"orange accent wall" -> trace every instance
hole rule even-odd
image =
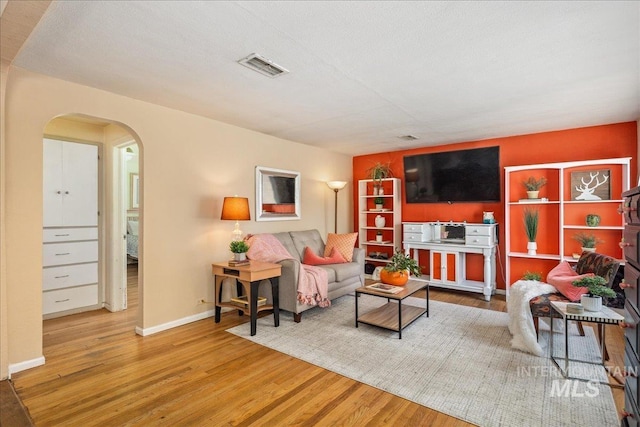
[[[633,187],[637,177],[637,131],[638,127],[636,121],[616,124],[589,127],[468,142],[359,156],[353,157],[354,218],[358,218],[357,188],[358,180],[369,178],[365,172],[377,162],[385,163],[389,162],[395,177],[402,179],[402,220],[423,222],[437,220],[452,221],[482,222],[482,211],[493,211],[497,222],[502,225],[499,228],[499,256],[497,278],[498,288],[504,289],[504,241],[505,231],[503,227],[505,210],[504,199],[504,167],[531,164],[588,160],[608,158],[631,157],[631,182]],[[502,200],[498,203],[455,203],[450,205],[446,203],[408,204],[404,203],[404,180],[403,157],[409,155],[487,147],[500,146],[500,156]],[[471,257],[467,259],[467,278],[479,280],[482,276],[482,260]],[[424,272],[428,272],[428,257],[421,257],[420,262]],[[354,222],[354,229],[358,229],[357,223]]]

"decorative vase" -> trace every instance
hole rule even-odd
[[[483,212],[483,223],[486,224],[491,224],[495,223],[494,212]]]
[[[382,187],[378,187],[378,195],[384,195],[384,188]]]
[[[539,194],[539,190],[535,190],[537,191],[527,191],[527,197],[530,199],[537,199]]]
[[[583,248],[581,248],[582,252],[595,252],[596,250],[595,246],[594,248],[581,247]]]
[[[245,261],[246,259],[246,253],[234,253],[234,260],[237,261]]]
[[[599,296],[591,297],[593,296],[581,295],[581,303],[586,311],[597,312],[601,311],[602,307],[602,298]]]
[[[380,215],[377,215],[375,218],[375,226],[378,228],[383,228],[385,225],[386,221],[384,217]]]
[[[527,254],[530,255],[536,255],[537,247],[537,243],[535,242],[528,242],[527,245]]]
[[[586,225],[590,227],[597,227],[600,223],[601,218],[599,215],[595,214],[588,214],[586,217]]]
[[[403,272],[391,272],[383,268],[380,273],[380,280],[384,283],[395,286],[403,286],[407,283],[409,279],[409,275],[407,271]]]

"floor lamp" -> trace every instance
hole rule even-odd
[[[338,192],[346,186],[347,182],[343,181],[331,181],[327,182],[328,187],[333,190],[335,195],[334,212],[334,220],[335,228],[334,233],[338,234],[337,233],[337,218]]]

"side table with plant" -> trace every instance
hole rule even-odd
[[[571,283],[574,286],[587,288],[587,294],[581,296],[581,303],[586,311],[596,312],[602,310],[602,297],[612,298],[616,297],[616,293],[610,288],[606,286],[606,280],[600,276],[595,275],[581,278]]]
[[[398,286],[402,286],[406,284],[410,276],[421,277],[422,271],[417,261],[401,250],[397,249],[386,265],[382,270],[380,274],[380,278],[383,283]]]

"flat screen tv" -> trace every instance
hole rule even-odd
[[[500,184],[499,146],[483,148],[413,155],[404,157],[404,168],[407,203],[442,203],[465,202],[500,202]]]

